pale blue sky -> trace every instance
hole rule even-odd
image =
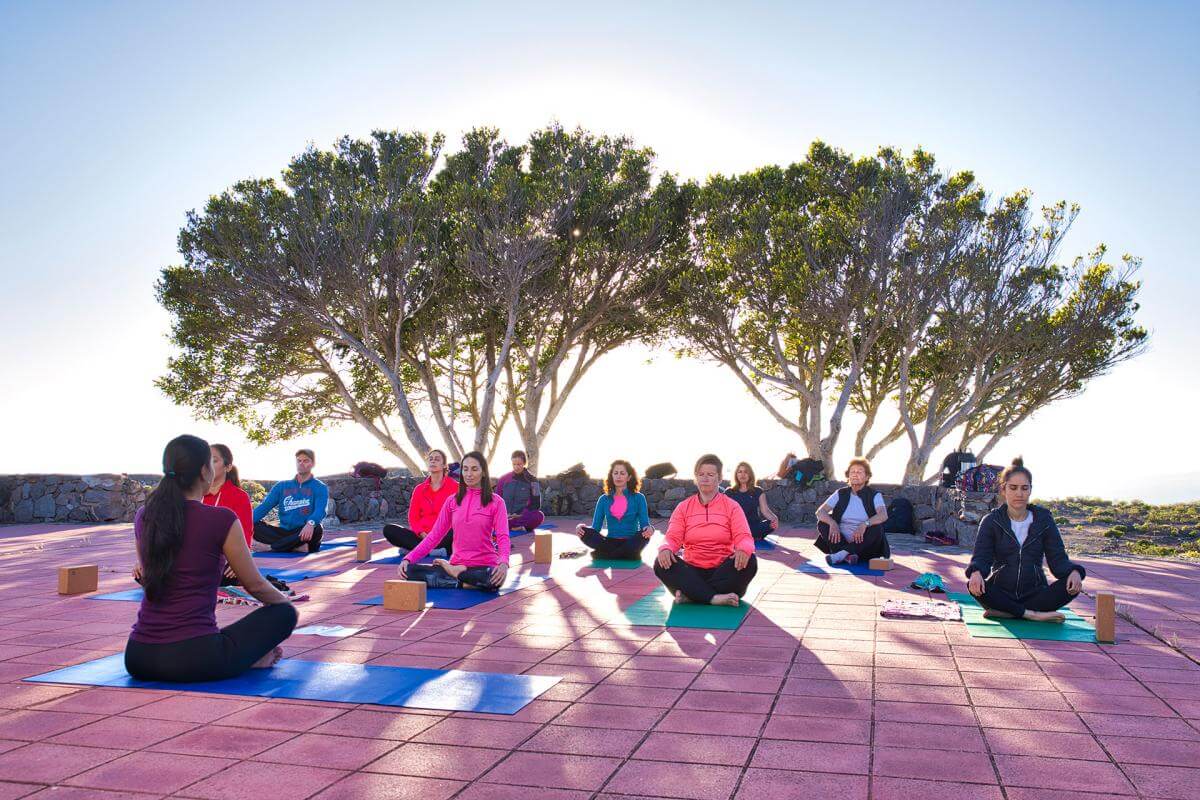
[[[185,429],[232,445],[245,473],[265,477],[288,472],[294,442],[256,449],[229,427],[199,424],[161,397],[150,383],[165,365],[167,321],[151,292],[159,268],[178,260],[174,242],[185,213],[241,177],[275,175],[303,146],[385,127],[443,132],[452,140],[472,125],[495,124],[514,140],[554,119],[603,132],[628,134],[659,152],[660,166],[692,178],[800,159],[815,137],[860,154],[885,144],[930,149],[948,169],[971,168],[995,195],[1028,186],[1039,201],[1073,200],[1084,208],[1063,255],[1084,252],[1100,241],[1145,258],[1142,321],[1155,331],[1151,352],[1022,428],[993,458],[1024,452],[1044,494],[1083,493],[1163,499],[1200,496],[1194,399],[1200,394],[1200,324],[1193,299],[1200,284],[1193,256],[1200,100],[1200,5],[1193,3],[610,3],[591,12],[547,4],[251,3],[102,3],[0,2],[0,139],[4,160],[0,213],[0,471],[154,471],[165,440]],[[627,353],[596,369],[562,417],[543,453],[548,470],[582,460],[596,472],[613,457],[684,464],[706,449],[765,468],[794,445],[721,371],[661,356],[650,370],[642,353]],[[616,413],[626,401],[601,394],[608,377],[632,370],[655,397],[615,435],[595,436],[596,418]],[[345,429],[303,440],[319,447],[318,471],[340,471],[363,457],[392,463],[358,430]],[[881,458],[882,479],[899,470],[903,447]],[[730,408],[745,408],[744,423],[725,423]]]

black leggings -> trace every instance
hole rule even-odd
[[[754,521],[749,522],[750,531],[754,539],[759,540],[763,539],[772,532],[771,521],[764,519],[759,519]]]
[[[856,543],[849,540],[846,531],[842,531],[841,540],[835,544],[829,541],[830,528],[826,522],[818,522],[818,535],[814,543],[821,552],[828,554],[832,554],[843,550],[858,557],[861,562],[873,558],[883,558],[890,557],[890,547],[882,524],[866,527],[862,542]]]
[[[495,592],[501,587],[491,585],[492,568],[483,566],[469,567],[462,572],[459,578],[455,578],[445,571],[441,566],[422,564],[410,564],[407,569],[407,579],[417,581],[424,581],[429,588],[459,588],[463,586],[470,586],[484,591]]]
[[[745,569],[736,570],[733,555],[714,568],[703,568],[690,565],[677,556],[671,566],[665,569],[655,561],[654,571],[658,578],[673,592],[680,591],[695,603],[710,604],[715,594],[735,593],[740,597],[744,596],[750,583],[757,573],[757,558],[751,554]]]
[[[166,644],[148,644],[129,639],[125,652],[125,667],[134,678],[153,681],[192,682],[221,680],[237,676],[290,636],[297,623],[298,615],[292,603],[281,603],[257,608],[240,620],[222,629],[218,633]]]
[[[423,541],[422,537],[410,529],[397,524],[386,524],[382,531],[386,540],[395,547],[411,551]],[[448,557],[453,551],[453,530],[449,530],[438,546],[445,548]]]
[[[305,543],[300,540],[300,531],[303,527],[290,530],[271,525],[260,520],[254,526],[253,539],[261,543],[269,545],[273,551],[291,551]],[[310,554],[319,551],[323,530],[321,524],[315,524],[312,537],[306,544]]]
[[[605,536],[594,528],[585,526],[581,538],[584,543],[594,551],[594,555],[601,558],[621,560],[640,560],[642,552],[649,541],[639,533],[629,537],[621,537]]]
[[[1078,595],[1072,595],[1067,592],[1065,579],[1058,579],[1052,584],[1018,596],[1007,590],[985,581],[985,593],[977,599],[981,605],[988,609],[1005,612],[1017,618],[1022,618],[1026,610],[1045,612],[1057,611],[1070,603]]]

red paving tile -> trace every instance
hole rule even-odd
[[[189,786],[178,794],[185,797],[201,798],[205,800],[243,800],[248,797],[278,797],[305,798],[327,787],[348,774],[344,771],[304,765],[291,765],[251,762],[244,762],[222,770],[217,774]]]
[[[460,663],[470,669],[555,675],[564,679],[515,715],[453,714],[374,706],[20,683],[47,668],[119,651],[137,606],[8,590],[0,617],[0,800],[28,795],[58,800],[148,798],[143,789],[196,798],[263,796],[449,800],[629,800],[652,797],[682,800],[770,800],[822,797],[856,800],[935,796],[971,800],[1058,800],[1065,790],[1084,800],[1142,795],[1173,800],[1200,796],[1200,670],[1173,650],[1126,625],[1118,646],[972,639],[961,627],[880,620],[876,606],[911,580],[906,569],[872,581],[792,573],[800,558],[779,550],[761,563],[759,607],[737,631],[668,630],[607,624],[614,596],[625,607],[655,588],[647,571],[574,574],[575,564],[554,564],[555,582],[465,611],[402,615],[354,606],[352,600],[380,589],[357,564],[352,595],[345,580],[312,580],[306,619],[366,628],[347,640],[298,637],[287,646],[307,660],[427,666]],[[1122,596],[1153,625],[1179,631],[1182,643],[1200,643],[1200,575],[1192,565],[1089,562],[1105,580],[1131,587]],[[116,532],[89,551],[98,561],[125,569],[128,526],[112,526]],[[897,554],[902,565],[959,575],[962,556],[938,554],[935,561]],[[14,582],[35,585],[35,564],[12,559]],[[244,609],[221,608],[222,625],[240,617]],[[806,531],[795,545],[805,555],[812,535]],[[344,565],[350,553],[319,556]]]

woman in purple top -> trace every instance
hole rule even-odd
[[[240,522],[232,510],[202,504],[213,477],[209,444],[196,436],[182,435],[169,442],[163,454],[164,477],[135,517],[137,549],[134,577],[144,588],[144,597],[125,651],[125,667],[133,677],[146,680],[190,682],[219,680],[236,676],[251,667],[271,667],[283,656],[279,644],[289,636],[297,623],[296,609],[259,572],[252,559]],[[264,605],[226,628],[218,629],[215,618],[216,594],[227,561],[243,587]]]

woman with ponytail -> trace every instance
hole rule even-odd
[[[125,667],[133,677],[146,680],[189,682],[219,680],[236,676],[250,667],[272,667],[283,654],[279,644],[290,635],[298,620],[294,606],[261,575],[254,564],[238,516],[228,508],[206,506],[201,501],[209,491],[214,477],[212,452],[206,441],[186,434],[169,441],[163,456],[164,477],[134,518],[137,553],[134,575],[146,591],[125,651]],[[216,593],[227,561],[244,588],[264,605],[223,630],[217,628],[215,617]]]
[[[203,499],[204,505],[227,508],[233,511],[237,516],[249,546],[253,534],[252,507],[249,495],[240,486],[238,470],[233,461],[232,453],[229,447],[223,444],[213,444],[211,448],[212,458],[213,480],[208,492]]]
[[[986,610],[985,616],[996,618],[1020,618],[1037,621],[1062,623],[1066,617],[1058,611],[1080,594],[1086,572],[1083,567],[1069,559],[1060,533],[1050,510],[1029,503],[1032,485],[1031,473],[1019,456],[1000,475],[1000,493],[1004,503],[981,520],[973,555],[966,572],[969,591]],[[1042,562],[1048,566],[1057,581],[1048,585]]]

